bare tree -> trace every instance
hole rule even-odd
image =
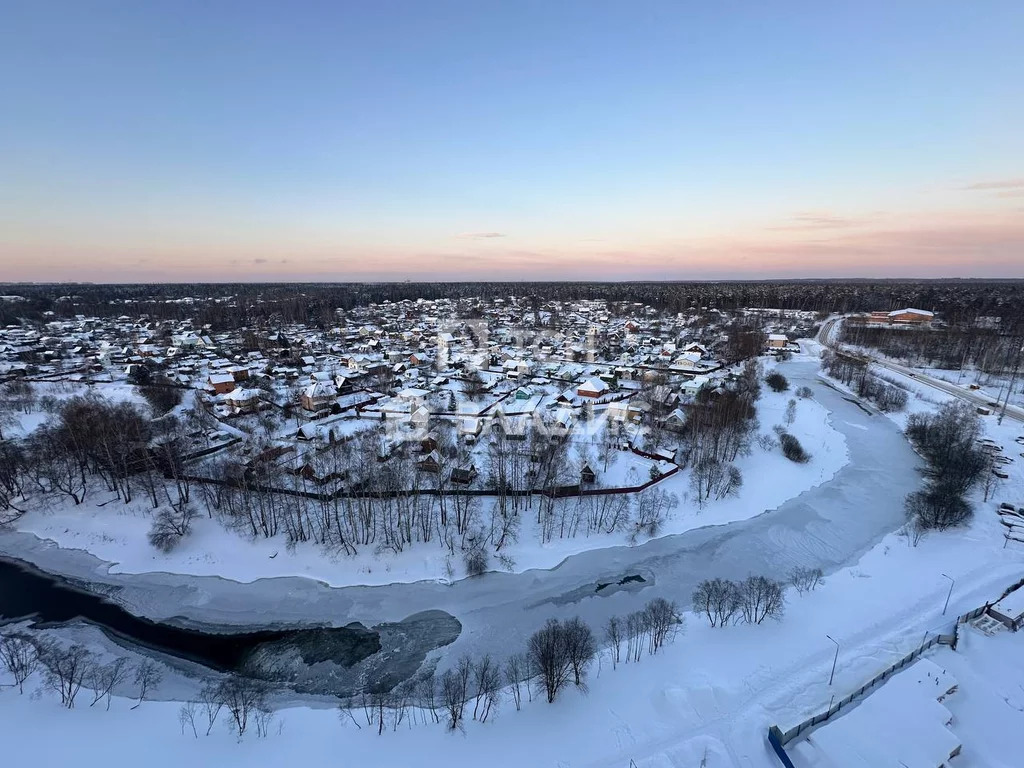
[[[719,499],[737,495],[743,483],[742,475],[739,469],[733,464],[727,464],[712,457],[706,457],[698,460],[692,467],[690,481],[690,487],[697,499],[698,506],[702,507],[712,496]]]
[[[135,668],[134,682],[139,688],[139,696],[138,701],[131,709],[135,709],[139,707],[144,700],[149,689],[159,684],[163,678],[163,674],[157,666],[152,660],[145,660]]]
[[[666,642],[682,622],[682,618],[674,601],[669,601],[663,598],[654,598],[645,605],[644,612],[649,634],[649,652],[654,655]]]
[[[905,509],[908,519],[922,531],[937,530],[942,531],[962,524],[968,521],[973,514],[973,507],[962,496],[931,482],[922,490],[913,492],[905,497]]]
[[[0,635],[0,663],[12,676],[20,694],[24,692],[24,684],[27,680],[39,667],[39,650],[28,636],[16,633]]]
[[[506,659],[504,670],[505,682],[511,691],[514,703],[517,711],[521,710],[522,698],[522,686],[524,682],[529,686],[528,673],[528,669],[529,665],[526,658],[521,654],[513,654]]]
[[[712,580],[705,580],[698,585],[692,596],[694,608],[706,615],[712,627],[719,626],[726,626],[733,619],[740,607],[739,586],[728,580],[717,578]]]
[[[238,736],[243,736],[248,727],[250,718],[254,716],[257,711],[266,709],[266,686],[262,682],[240,676],[230,676],[221,681],[217,687],[217,698],[227,710],[231,717],[234,730]]]
[[[613,669],[617,666],[621,657],[621,644],[623,637],[623,628],[621,619],[617,616],[612,616],[607,621],[605,627],[605,637],[608,643],[612,653]]]
[[[796,399],[790,399],[787,404],[784,419],[786,425],[792,425],[795,420],[796,416],[797,403]]]
[[[498,696],[501,686],[501,674],[498,666],[494,663],[489,655],[485,655],[473,666],[473,686],[475,693],[473,716],[474,721],[479,718],[480,722],[485,722],[492,711],[496,708],[498,701]]]
[[[219,694],[218,686],[214,684],[208,684],[201,689],[199,697],[199,704],[207,723],[206,734],[208,737],[223,707],[224,703]]]
[[[650,538],[657,536],[669,514],[679,505],[679,499],[675,494],[656,488],[649,488],[635,495],[633,507],[633,517],[630,535],[630,541],[634,543],[642,536]]]
[[[106,697],[106,708],[109,712],[112,691],[127,678],[129,670],[128,663],[125,658],[117,658],[111,663],[104,665],[95,664],[90,672],[86,682],[93,691],[94,697],[89,706],[93,706],[102,699]]]
[[[75,644],[65,647],[55,642],[47,644],[41,652],[41,660],[46,668],[45,682],[47,686],[59,694],[62,704],[69,709],[73,708],[78,694],[96,663],[93,654],[80,644]]]
[[[183,538],[190,533],[195,512],[189,503],[181,503],[176,505],[161,507],[156,513],[148,537],[150,544],[164,553],[168,553],[174,550]]]
[[[462,726],[466,704],[469,697],[469,685],[473,668],[473,664],[469,657],[463,655],[455,668],[446,670],[441,678],[441,694],[443,705],[448,714],[448,730],[456,730]]]
[[[528,654],[531,665],[536,670],[540,680],[540,684],[545,693],[549,703],[553,702],[561,689],[571,678],[573,667],[565,639],[564,628],[557,619],[549,619],[543,628],[537,631],[531,636],[528,646]]]
[[[574,617],[565,622],[563,626],[565,637],[566,650],[573,673],[574,684],[582,689],[586,690],[586,673],[591,664],[596,653],[596,643],[591,629],[580,617]]]
[[[349,697],[340,701],[338,705],[339,717],[343,726],[347,720],[356,726],[359,731],[363,728],[356,719],[353,713],[354,701],[352,697]]]
[[[641,656],[644,643],[643,640],[647,633],[646,617],[642,611],[634,611],[627,615],[625,621],[626,653],[626,662],[633,661],[638,662]]]
[[[761,624],[766,617],[780,618],[784,609],[784,591],[782,585],[763,576],[750,576],[739,585],[739,599],[743,617],[746,622],[752,624]]]
[[[253,717],[256,726],[257,736],[265,738],[268,734],[270,724],[274,717],[274,713],[264,699],[256,705]]]
[[[195,719],[199,706],[196,702],[190,700],[186,702],[179,708],[178,715],[178,719],[182,735],[185,733],[186,726],[190,727],[195,739],[199,737],[196,726]]]
[[[428,710],[434,723],[438,723],[440,720],[437,710],[437,682],[434,669],[430,669],[421,676],[417,683],[417,694],[422,706]]]
[[[822,569],[799,566],[793,568],[790,572],[789,577],[789,581],[800,594],[813,590],[818,586],[823,583],[823,574]]]

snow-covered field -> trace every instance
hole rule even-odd
[[[148,702],[131,711],[131,700],[117,699],[109,713],[97,707],[63,711],[48,692],[40,700],[7,691],[0,693],[0,719],[6,733],[19,735],[5,740],[5,755],[15,764],[59,765],[79,761],[110,766],[136,765],[140,755],[153,767],[189,764],[266,766],[336,762],[341,755],[347,764],[375,766],[425,765],[584,766],[619,768],[634,760],[641,768],[697,766],[706,755],[706,768],[747,768],[777,765],[765,742],[766,727],[777,722],[783,729],[826,706],[832,693],[847,693],[922,641],[925,633],[949,629],[949,618],[995,597],[1024,570],[1024,550],[1003,550],[994,517],[980,514],[969,530],[926,538],[916,549],[895,535],[885,539],[853,565],[833,573],[819,590],[802,597],[790,594],[786,617],[779,623],[711,629],[698,617],[688,613],[684,633],[660,654],[612,671],[606,657],[593,671],[587,696],[572,689],[552,706],[535,700],[518,713],[506,700],[496,720],[485,725],[470,722],[464,733],[447,734],[441,725],[403,727],[380,737],[365,726],[360,730],[332,710],[292,707],[279,712],[266,740],[247,735],[240,743],[222,723],[210,737],[180,734],[175,703]],[[948,706],[971,729],[997,703],[988,674],[975,680],[944,658],[965,689]],[[1006,635],[998,658],[984,663],[1016,665],[1013,674],[1019,677],[1024,635]],[[964,766],[999,766],[980,757],[992,752],[971,752],[971,740],[964,734]],[[835,684],[827,686],[834,648],[826,633],[841,643]],[[941,615],[948,584],[941,572],[957,579],[946,618]],[[1019,732],[1020,712],[1004,711]],[[962,653],[974,654],[974,640],[968,640]],[[962,663],[974,665],[973,655]]]
[[[116,402],[127,401],[143,406],[147,406],[145,399],[136,391],[135,387],[124,382],[108,382],[89,384],[68,380],[47,382],[32,382],[34,394],[38,399],[51,398],[58,401],[92,393]],[[51,415],[39,407],[37,401],[37,406],[27,414],[16,410],[13,414],[17,421],[13,427],[5,431],[5,437],[20,437],[31,433]]]
[[[63,502],[51,509],[35,509],[18,521],[18,528],[66,548],[85,550],[110,563],[114,573],[164,572],[202,576],[218,576],[242,582],[281,576],[303,576],[335,586],[359,584],[370,585],[462,577],[463,567],[460,556],[449,558],[441,542],[413,545],[401,553],[377,552],[366,546],[355,557],[330,553],[311,543],[288,549],[283,538],[265,540],[226,530],[217,521],[202,517],[196,521],[192,534],[170,555],[156,552],[145,537],[151,523],[151,512],[144,498],[126,506],[108,494],[92,493],[81,506]],[[690,496],[690,471],[682,471],[658,483],[656,487],[676,494],[680,501],[659,535],[677,534],[697,528],[747,519],[774,509],[798,495],[831,479],[849,460],[843,435],[829,424],[829,410],[813,399],[798,400],[795,421],[786,427],[812,455],[811,463],[800,465],[787,460],[778,449],[767,452],[754,444],[752,454],[736,461],[745,481],[737,497],[708,501],[701,510]],[[504,551],[514,562],[513,572],[555,567],[567,557],[589,550],[627,543],[626,533],[558,538],[542,544],[533,513],[526,511],[519,540]],[[788,392],[774,393],[765,386],[757,407],[761,433],[770,433],[773,425],[783,425],[787,403],[794,398],[795,383]],[[608,484],[644,482],[650,461],[622,452],[612,479],[602,478]],[[793,370],[792,363],[779,366],[784,373]],[[806,364],[807,358],[798,355],[795,359]]]

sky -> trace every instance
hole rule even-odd
[[[0,0],[0,281],[601,280],[832,277],[1024,277],[1024,1],[806,2],[379,0],[357,2]]]

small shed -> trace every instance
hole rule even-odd
[[[1019,587],[1005,596],[989,608],[988,613],[1014,631],[1018,631],[1024,623],[1024,587]]]
[[[467,485],[471,484],[477,476],[477,472],[474,466],[471,464],[466,466],[452,469],[450,477],[452,483]]]

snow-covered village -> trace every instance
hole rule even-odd
[[[1024,4],[1021,0],[695,3],[677,0],[110,1],[9,0],[0,22],[0,767],[440,768],[1021,768],[1024,760],[1024,303]]]
[[[504,765],[885,765],[895,755],[907,765],[1011,765],[1023,698],[1016,631],[1024,620],[1024,488],[1015,449],[1024,449],[1024,395],[1002,320],[1015,323],[1020,302],[966,320],[915,307],[876,310],[884,290],[806,292],[805,304],[845,292],[844,305],[823,309],[698,305],[676,312],[641,301],[544,298],[544,293],[382,300],[322,312],[339,294],[308,287],[183,292],[140,286],[125,299],[102,287],[9,288],[0,338],[3,443],[0,546],[2,717],[15,733],[109,729],[111,736],[92,756],[116,763],[124,743],[168,743],[155,762],[195,759],[272,765],[343,751],[362,763],[411,765],[423,749]],[[296,319],[269,295],[272,290],[306,292]],[[47,763],[73,759],[75,738],[47,746]],[[950,307],[965,294],[953,288],[937,304]]]

